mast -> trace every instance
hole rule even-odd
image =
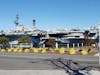
[[[18,26],[19,24],[19,15],[17,14],[16,16],[15,25]]]
[[[35,27],[36,21],[37,20],[33,19],[33,27]]]

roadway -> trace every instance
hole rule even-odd
[[[65,61],[70,59],[79,63],[80,65],[85,66],[91,66],[98,67],[99,65],[99,57],[91,56],[74,55],[67,55],[53,54],[40,54],[26,53],[0,53],[0,69],[7,70],[40,70],[55,69],[59,69],[59,68],[50,62],[49,59],[52,60],[56,61],[55,60],[55,59],[60,58],[62,58],[64,61],[65,63]]]

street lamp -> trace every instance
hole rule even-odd
[[[99,51],[99,67],[100,65],[100,23],[98,27],[99,35],[99,41],[98,45]]]

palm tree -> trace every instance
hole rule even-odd
[[[0,44],[1,48],[6,48],[9,44],[9,39],[7,37],[3,36],[1,36],[0,39]]]
[[[85,31],[84,34],[84,45],[87,46],[89,42],[89,35],[88,37],[89,31]]]
[[[85,46],[90,46],[92,44],[96,44],[96,41],[90,38],[89,35],[89,31],[85,31],[84,34],[84,42]]]

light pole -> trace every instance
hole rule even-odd
[[[99,67],[100,65],[100,23],[98,27],[99,35],[99,41],[98,45],[99,51]]]

